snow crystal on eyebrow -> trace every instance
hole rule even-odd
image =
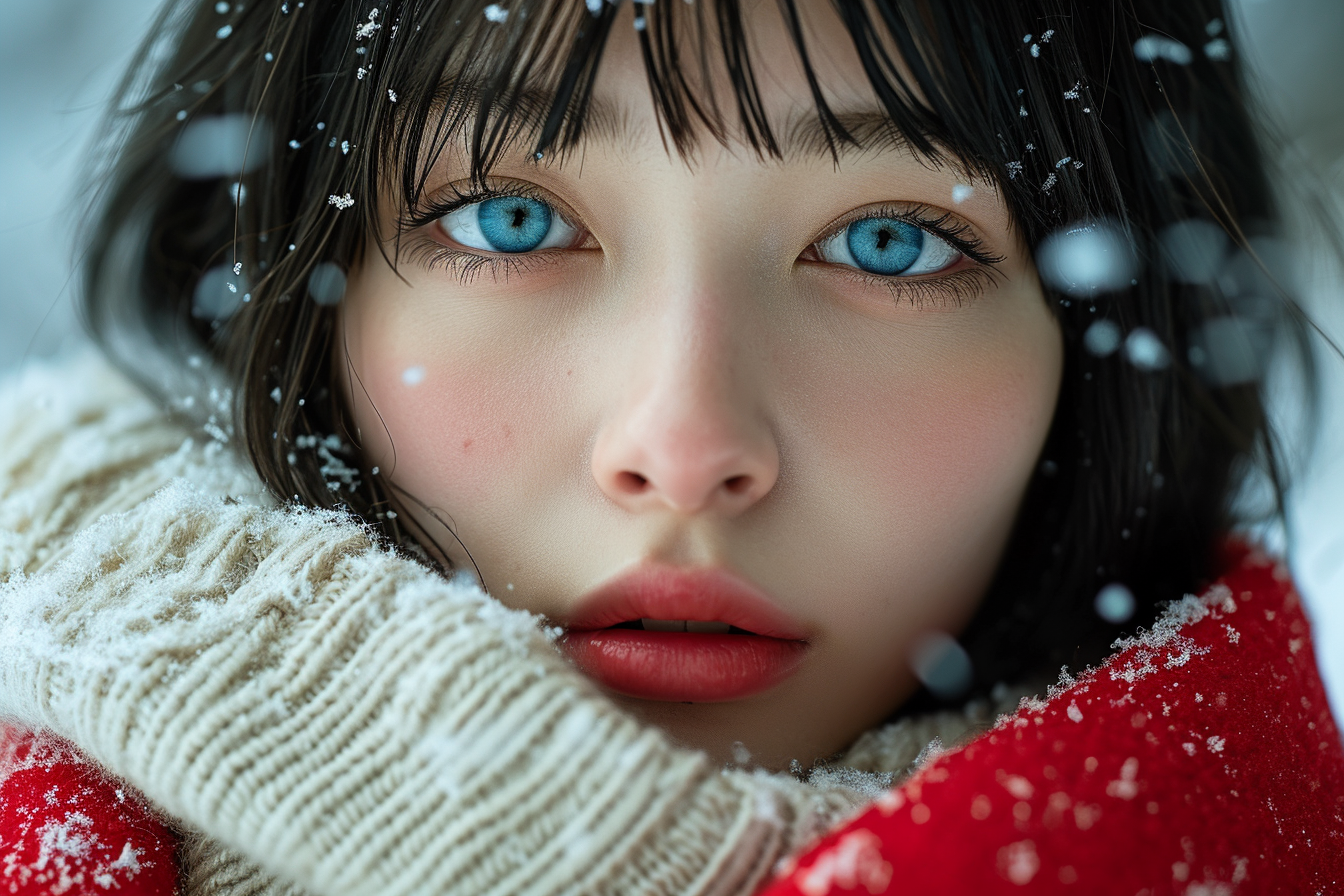
[[[1161,58],[1176,64],[1187,65],[1192,61],[1192,53],[1186,45],[1172,38],[1161,35],[1150,34],[1137,39],[1133,46],[1133,53],[1138,61],[1150,63]]]

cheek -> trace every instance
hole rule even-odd
[[[435,328],[413,325],[392,315],[370,321],[354,312],[346,321],[349,358],[354,375],[347,387],[365,456],[417,499],[450,511],[485,503],[492,494],[488,484],[501,481],[501,472],[516,469],[528,453],[528,439],[535,440],[538,422],[550,418],[543,410],[554,402],[545,379],[513,376],[500,359],[469,345],[427,336]]]
[[[839,532],[827,546],[852,569],[869,570],[874,612],[911,612],[906,602],[921,594],[946,607],[980,593],[995,569],[1052,420],[1062,364],[1062,350],[1056,329],[1039,297],[1041,312],[1024,327],[962,329],[952,339],[917,333],[895,353],[872,353],[870,363],[838,365],[813,380],[807,450],[819,477],[810,486],[830,497],[831,516],[817,532]]]

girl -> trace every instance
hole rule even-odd
[[[1218,3],[1140,4],[853,2],[289,2],[169,4],[133,70],[87,232],[86,312],[102,348],[157,406],[90,361],[27,379],[5,404],[2,712],[67,739],[176,820],[184,851],[141,804],[39,736],[12,735],[8,882],[18,887],[177,887],[194,892],[749,893],[828,825],[875,797],[940,742],[964,743],[790,869],[799,892],[902,887],[952,874],[964,886],[1268,887],[1286,855],[1302,888],[1336,881],[1344,764],[1294,597],[1259,554],[1227,539],[1234,495],[1257,460],[1278,487],[1281,468],[1264,419],[1257,360],[1275,339],[1306,351],[1274,271],[1276,215]],[[979,734],[1060,668],[1105,667]],[[1211,819],[1230,815],[1240,837],[1202,839]],[[1148,625],[1154,633],[1106,658],[1114,637]],[[1221,587],[1158,611],[1227,573]],[[1280,711],[1256,740],[1257,712]]]

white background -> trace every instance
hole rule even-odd
[[[80,247],[73,243],[78,224],[77,176],[103,104],[154,13],[156,0],[0,0],[0,372],[16,366],[25,358],[50,354],[79,333],[70,302],[70,272]],[[1234,42],[1251,62],[1258,91],[1276,118],[1270,124],[1286,136],[1282,162],[1296,186],[1344,211],[1344,39],[1344,0],[1230,0],[1234,7]],[[1344,720],[1344,360],[1326,355],[1325,421],[1309,469],[1290,496],[1291,560],[1314,619],[1318,653],[1338,719]],[[1299,271],[1314,318],[1344,345],[1344,290],[1339,272],[1322,267],[1323,253],[1311,250],[1309,223],[1303,238]],[[1283,413],[1291,413],[1293,395],[1283,396]],[[1284,205],[1300,207],[1296,197]]]

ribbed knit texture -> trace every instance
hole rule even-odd
[[[334,513],[277,508],[229,447],[175,424],[95,358],[28,370],[0,396],[0,714],[65,737],[193,831],[183,852],[187,892],[217,894],[566,894],[746,894],[785,857],[874,795],[873,780],[854,774],[820,775],[817,788],[786,776],[721,769],[623,714],[562,658],[537,617],[507,609],[464,580],[450,581],[378,546],[356,522]],[[865,740],[869,767],[901,770],[936,731],[964,733],[982,719],[950,715]]]

